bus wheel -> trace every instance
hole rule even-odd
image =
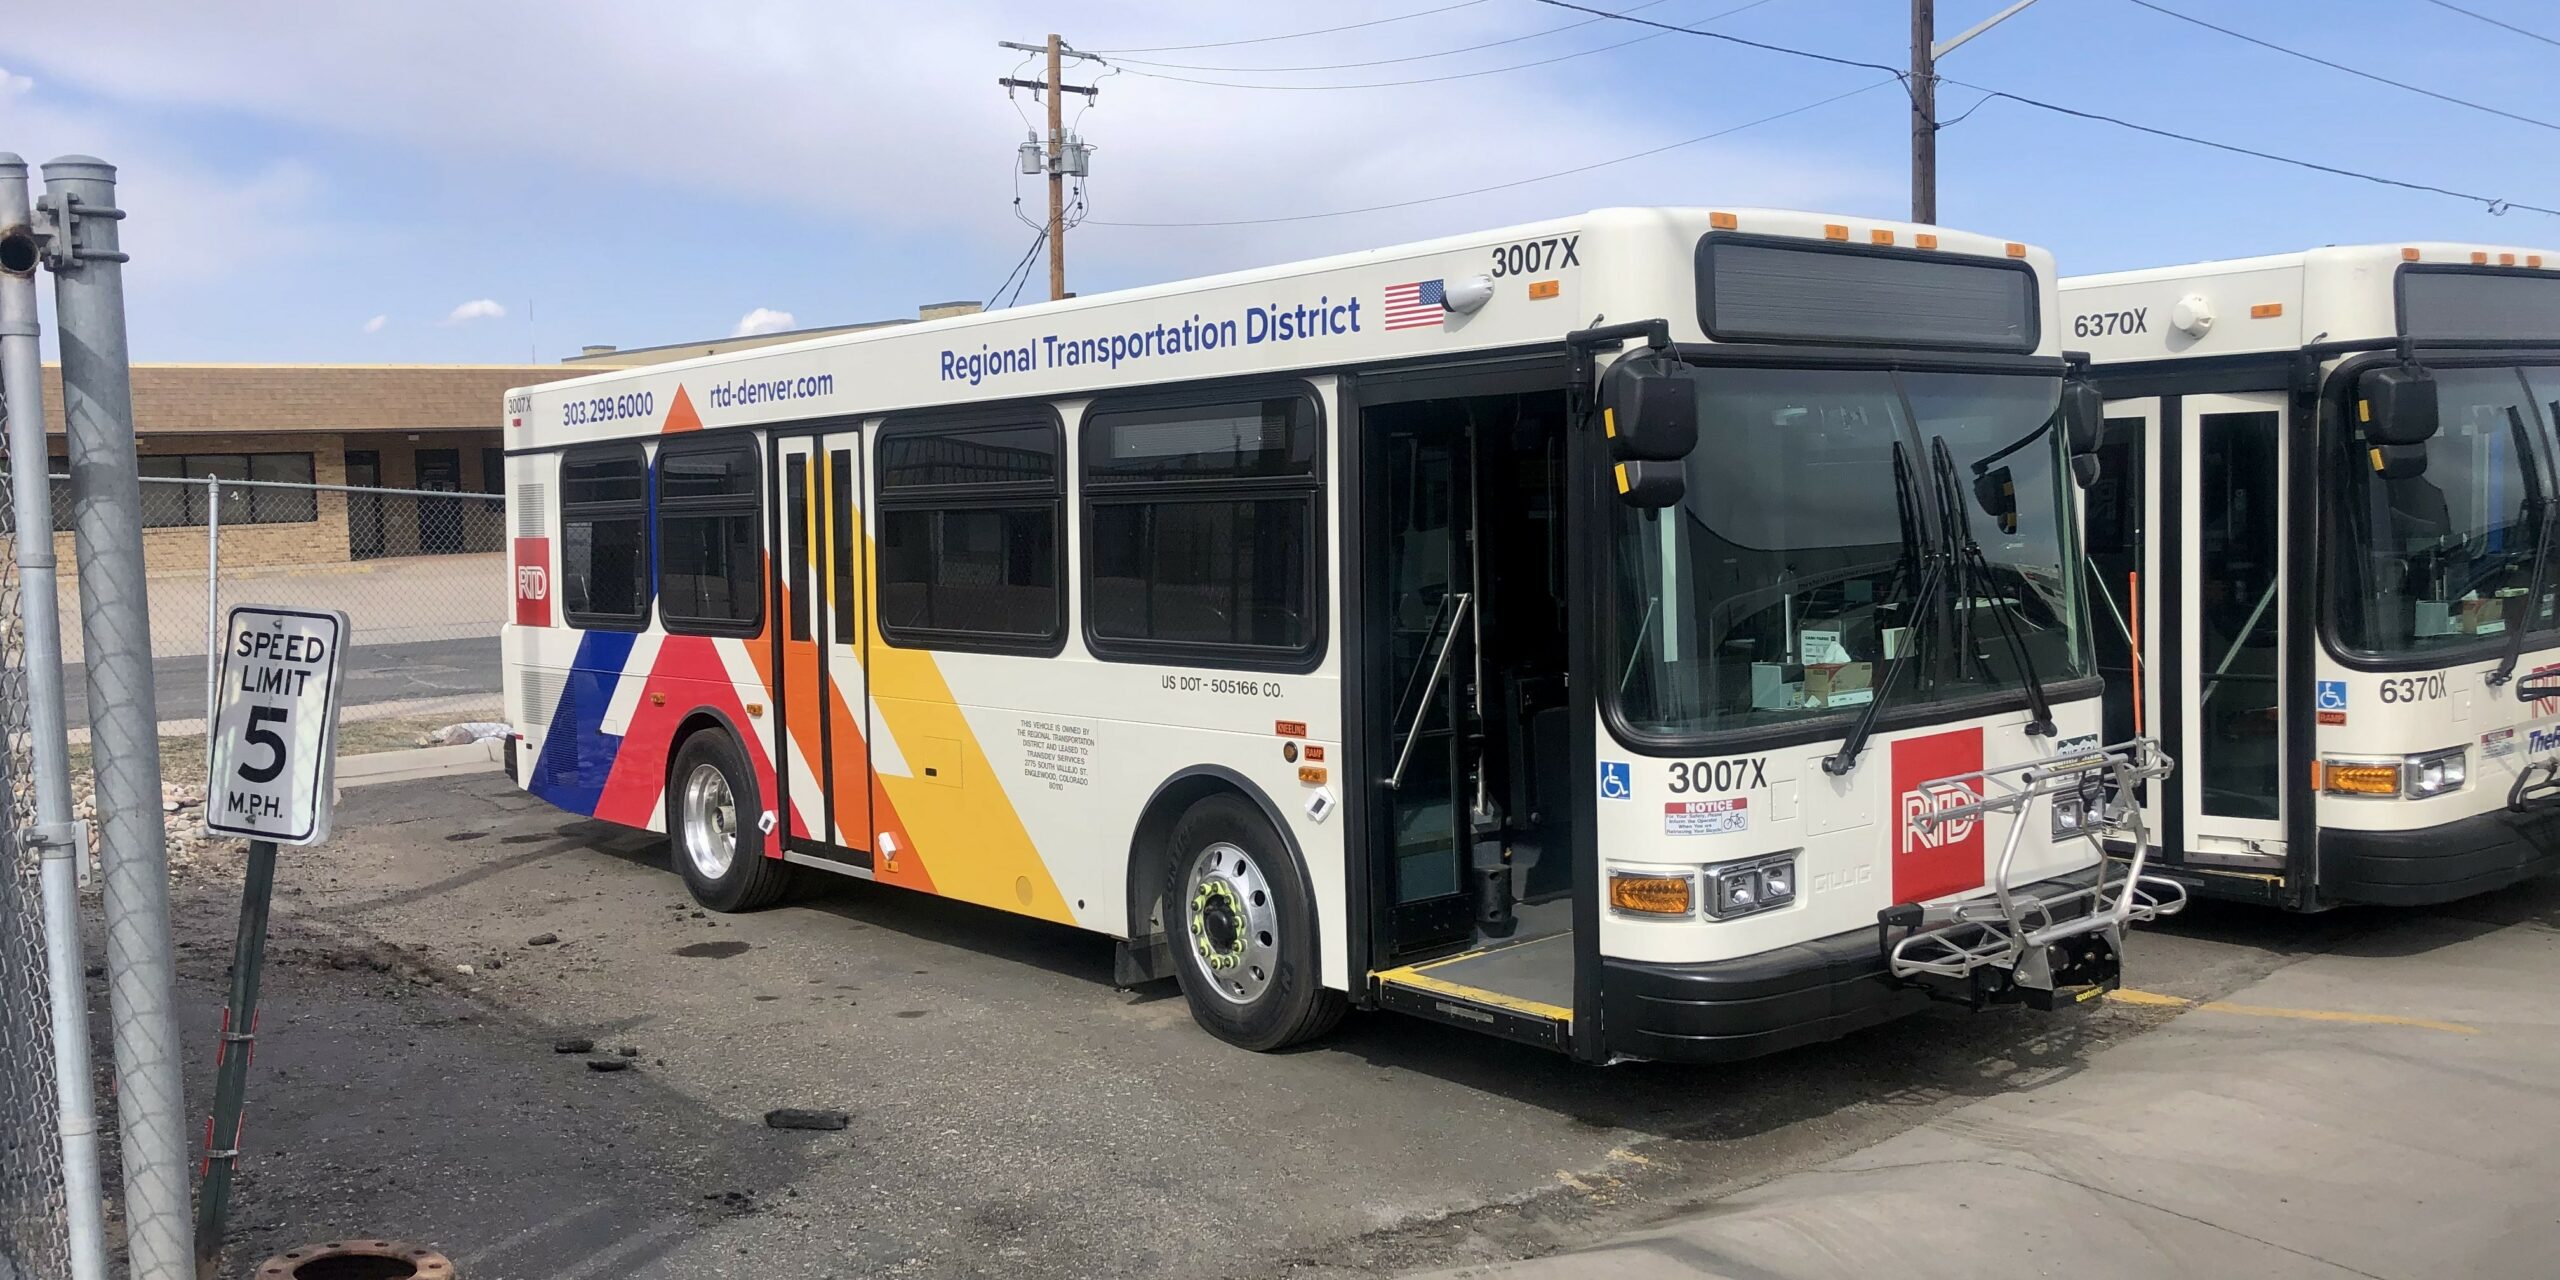
[[[1190,808],[1173,828],[1164,912],[1176,957],[1176,974],[1196,1021],[1213,1035],[1247,1049],[1269,1052],[1319,1036],[1337,1024],[1347,1005],[1342,993],[1325,989],[1320,983],[1312,896],[1305,871],[1261,814],[1241,797],[1229,794],[1207,797]]]
[[[704,730],[687,738],[678,752],[669,782],[671,856],[697,903],[721,912],[747,911],[769,905],[781,897],[789,884],[789,866],[763,856],[755,815],[761,813],[754,780],[733,741],[722,731]]]

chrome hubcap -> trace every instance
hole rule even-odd
[[[686,780],[682,792],[682,838],[687,855],[698,873],[707,880],[719,880],[727,874],[735,859],[737,843],[737,810],[734,795],[723,773],[715,766],[707,763],[696,766]]]
[[[1267,989],[1276,970],[1278,950],[1277,916],[1267,877],[1249,853],[1232,843],[1218,842],[1201,851],[1185,876],[1184,897],[1192,953],[1201,973],[1222,998],[1237,1004],[1251,1003]]]

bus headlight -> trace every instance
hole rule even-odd
[[[1794,854],[1707,867],[1703,878],[1709,889],[1705,907],[1710,918],[1724,920],[1784,907],[1793,903],[1795,880]]]
[[[2319,789],[2330,794],[2412,799],[2425,798],[2461,790],[2467,782],[2467,746],[2399,757],[2355,758],[2324,757],[2319,763]]]
[[[2461,790],[2467,779],[2467,747],[2458,747],[2408,757],[2404,771],[2403,794],[2409,798],[2422,798]]]

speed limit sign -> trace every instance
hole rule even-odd
[[[246,605],[230,609],[210,749],[205,825],[211,833],[306,846],[324,839],[329,824],[334,772],[334,730],[350,621],[341,611]]]

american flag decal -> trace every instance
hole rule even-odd
[[[1385,329],[1390,331],[1408,328],[1441,325],[1445,315],[1443,280],[1432,279],[1418,282],[1389,285],[1385,293]]]

